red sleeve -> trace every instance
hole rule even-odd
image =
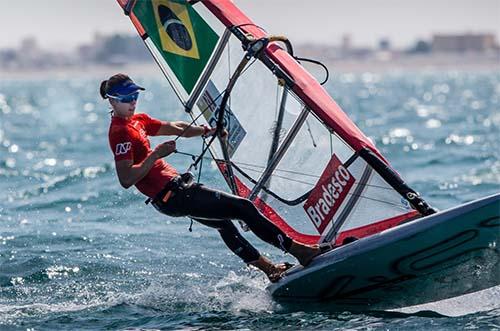
[[[147,136],[155,136],[164,122],[161,121],[157,119],[153,118],[146,114],[141,114],[142,121],[144,125],[146,132]]]
[[[110,133],[109,138],[110,146],[113,153],[115,161],[128,160],[133,160],[132,138],[130,134],[125,128],[121,130],[117,130]]]

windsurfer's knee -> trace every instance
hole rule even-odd
[[[250,227],[257,221],[260,219],[261,215],[254,203],[249,200],[244,198],[240,198],[235,206],[235,214],[237,218],[243,221]]]

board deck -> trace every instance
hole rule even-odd
[[[283,302],[307,302],[325,307],[329,305],[351,306],[366,309],[386,309],[403,307],[441,300],[477,291],[500,284],[500,254],[499,250],[500,226],[500,193],[416,220],[340,247],[315,258],[311,264],[305,268],[300,266],[290,269],[282,279],[268,288],[274,298]]]

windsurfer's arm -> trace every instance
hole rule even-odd
[[[127,189],[133,185],[134,185],[144,177],[146,176],[153,166],[155,162],[159,159],[164,157],[170,154],[175,150],[176,146],[175,141],[168,141],[157,146],[154,151],[149,154],[141,163],[134,165],[132,160],[125,160],[115,161],[116,169],[120,184]]]
[[[206,136],[214,134],[216,129],[205,126],[189,125],[191,124],[186,122],[180,121],[173,122],[162,122],[161,126],[155,135],[172,135],[186,137],[194,137],[201,136],[205,135]]]

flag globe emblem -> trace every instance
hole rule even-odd
[[[191,19],[189,11],[186,5],[169,0],[152,0],[157,28],[162,49],[169,53],[188,58],[199,60],[200,56],[196,40],[196,34]]]
[[[188,51],[193,47],[193,43],[186,27],[180,19],[175,15],[171,9],[165,6],[161,5],[158,8],[158,12],[160,19],[162,25],[165,31],[174,43],[183,50]]]

